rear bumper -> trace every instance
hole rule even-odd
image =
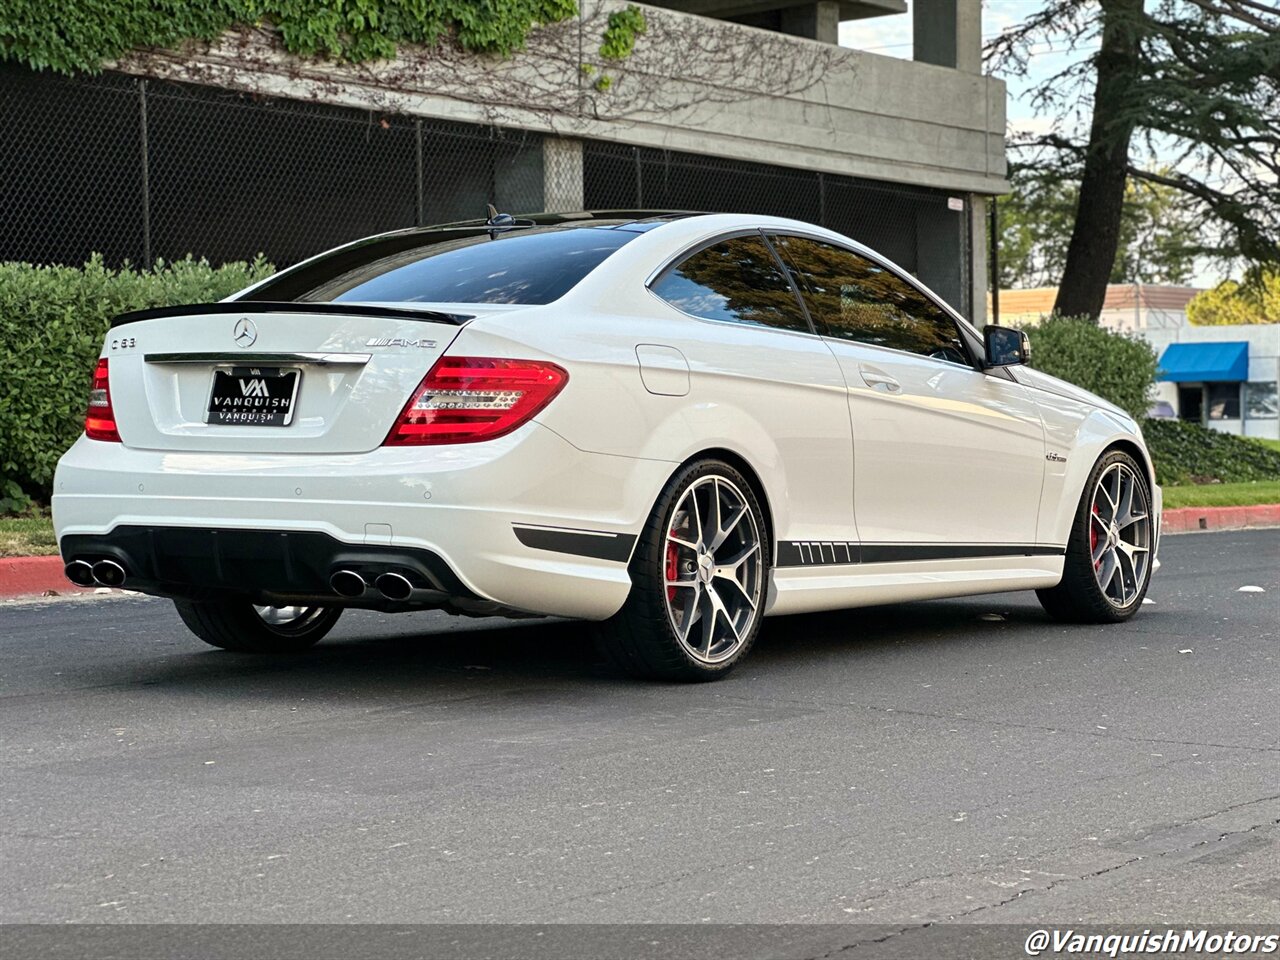
[[[471,591],[440,556],[422,548],[352,545],[317,532],[121,525],[104,534],[67,534],[59,542],[65,562],[113,560],[126,570],[128,588],[159,596],[205,599],[227,596],[247,597],[261,604],[330,603],[385,609],[410,609],[424,606],[449,608],[456,612],[481,615],[506,614],[513,612]],[[379,574],[398,573],[416,588],[411,598],[397,603],[383,596],[374,585]],[[337,570],[358,573],[369,586],[360,596],[336,596],[330,581]]]
[[[414,602],[389,608],[444,606],[471,612],[518,612],[600,619],[614,614],[631,589],[627,568],[630,548],[673,464],[585,453],[534,422],[508,436],[484,443],[426,448],[384,448],[358,455],[196,453],[140,450],[81,438],[61,460],[55,480],[54,522],[65,561],[94,553],[129,561],[127,586],[167,596],[198,596],[213,590],[269,600],[308,599],[353,605],[389,607],[379,598],[344,599],[331,591],[327,579],[342,563],[401,568],[425,591],[435,578],[447,598],[415,593]],[[529,528],[565,534],[529,536]]]

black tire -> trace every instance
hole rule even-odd
[[[723,678],[747,654],[760,629],[772,552],[768,530],[756,490],[741,472],[724,461],[705,459],[686,464],[668,482],[638,540],[629,569],[633,587],[621,611],[597,627],[597,645],[604,658],[623,673],[640,679],[701,682]],[[754,527],[751,533],[759,544],[758,565],[749,576],[759,599],[730,653],[712,663],[691,653],[677,634],[668,605],[667,573],[669,564],[667,534],[673,521],[673,515],[687,491],[697,483],[713,476],[729,484],[750,512]],[[717,620],[712,616],[712,631]]]
[[[210,645],[233,652],[260,654],[297,654],[307,651],[330,631],[341,615],[341,608],[325,607],[310,607],[292,623],[269,624],[247,600],[190,601],[178,599],[173,602],[181,618],[190,631]]]
[[[1065,622],[1105,624],[1126,621],[1138,611],[1147,592],[1152,570],[1149,551],[1141,579],[1130,593],[1125,593],[1125,602],[1120,603],[1106,594],[1095,575],[1094,548],[1090,534],[1094,524],[1094,496],[1100,478],[1116,464],[1128,468],[1135,480],[1147,515],[1148,551],[1153,545],[1154,525],[1150,517],[1151,493],[1145,468],[1126,452],[1114,450],[1103,455],[1092,469],[1081,496],[1067,545],[1062,581],[1055,587],[1036,591],[1040,604],[1051,617]]]

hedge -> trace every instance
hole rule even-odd
[[[217,301],[271,273],[273,268],[260,257],[252,263],[228,263],[216,268],[203,260],[186,259],[171,263],[158,262],[152,270],[108,269],[97,255],[82,267],[40,266],[17,262],[0,263],[0,349],[5,359],[5,374],[0,380],[0,512],[22,506],[28,496],[45,500],[50,493],[56,461],[81,433],[90,378],[111,318],[120,313],[146,307]]]
[[[1146,420],[1143,425],[1143,433],[1156,470],[1157,482],[1166,484],[1243,482],[1280,479],[1280,452],[1257,442],[1210,430],[1198,424],[1174,420]]]

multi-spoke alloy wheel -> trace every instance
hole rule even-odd
[[[187,627],[197,636],[211,645],[235,652],[284,654],[304,652],[326,635],[341,615],[341,608],[317,606],[270,606],[250,604],[247,600],[219,599],[215,600],[174,600],[175,606]]]
[[[667,484],[638,542],[630,565],[632,590],[622,610],[600,628],[600,649],[613,664],[633,675],[658,679],[709,680],[724,676],[748,651],[760,627],[771,555],[765,516],[752,485],[733,465],[709,459],[686,464]]]
[[[1083,493],[1066,550],[1062,580],[1056,587],[1036,591],[1042,604],[1048,613],[1062,620],[1102,623],[1125,620],[1139,608],[1149,581],[1153,557],[1155,529],[1151,512],[1151,493],[1145,469],[1127,452],[1113,451],[1103,456],[1094,468]]]
[[[676,505],[666,536],[666,605],[672,628],[691,656],[707,664],[729,659],[743,642],[758,613],[762,590],[761,542],[756,521],[742,492],[729,480],[713,475],[701,478],[687,488]]]
[[[265,625],[280,633],[289,634],[303,631],[325,616],[327,608],[315,606],[285,606],[281,607],[254,605],[254,609]]]
[[[1128,465],[1116,461],[1106,468],[1096,483],[1090,518],[1090,550],[1096,581],[1104,596],[1118,608],[1128,607],[1146,580],[1147,567],[1150,561],[1151,523],[1145,485]]]

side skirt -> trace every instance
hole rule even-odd
[[[1061,581],[1064,559],[1060,548],[1053,548],[1054,552],[1028,555],[966,557],[845,563],[813,563],[802,565],[777,565],[771,572],[765,615],[796,614],[890,603],[1052,587]]]

